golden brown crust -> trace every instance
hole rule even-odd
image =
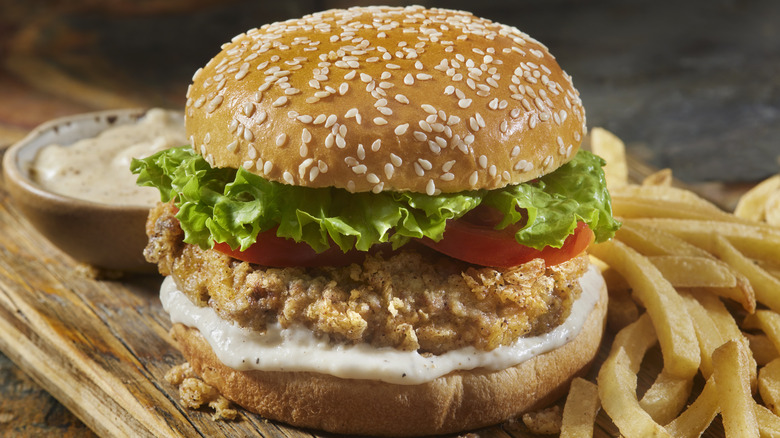
[[[322,374],[302,372],[237,371],[222,365],[198,331],[179,324],[174,325],[172,332],[184,355],[204,381],[218,388],[223,395],[250,410],[271,419],[302,427],[308,427],[337,433],[394,436],[415,436],[457,432],[499,423],[550,403],[565,393],[572,378],[584,372],[597,352],[603,331],[606,310],[607,292],[604,286],[600,292],[600,299],[579,335],[564,346],[508,369],[493,372],[481,370],[454,372],[422,385],[397,385],[376,381],[342,379]]]
[[[264,331],[268,321],[277,321],[284,327],[299,324],[339,342],[360,343],[439,354],[467,346],[488,350],[513,343],[518,337],[542,333],[559,324],[568,316],[572,303],[581,294],[578,280],[589,267],[589,258],[584,253],[558,265],[547,267],[541,258],[507,269],[496,269],[471,265],[438,253],[424,246],[411,244],[385,255],[367,255],[362,262],[343,267],[301,267],[271,268],[238,261],[216,250],[204,250],[195,245],[185,244],[172,204],[161,204],[151,210],[149,218],[149,243],[144,252],[148,261],[157,264],[161,274],[171,276],[181,291],[197,306],[210,306],[221,318],[258,331]]]
[[[574,157],[585,131],[585,116],[578,93],[545,46],[517,29],[479,18],[465,12],[438,9],[373,7],[332,10],[247,31],[223,46],[221,52],[195,74],[187,98],[185,123],[194,148],[217,167],[244,167],[270,180],[309,187],[335,186],[354,191],[406,190],[432,194],[480,188],[492,189],[531,180],[560,166]]]

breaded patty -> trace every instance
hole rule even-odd
[[[495,269],[476,266],[453,259],[419,245],[409,244],[389,254],[367,255],[363,263],[342,267],[296,268],[271,268],[240,261],[214,250],[206,250],[183,242],[183,234],[170,204],[159,204],[150,214],[146,230],[150,238],[145,254],[147,260],[158,265],[161,274],[172,276],[181,290],[198,306],[210,306],[223,318],[262,332],[267,322],[278,321],[284,327],[301,324],[338,342],[351,343],[365,342],[373,345],[436,354],[467,346],[487,351],[514,342],[518,337],[546,332],[564,320],[581,291],[578,281],[588,267],[588,257],[584,254],[560,265],[549,267],[540,259],[509,269]]]

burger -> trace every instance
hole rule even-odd
[[[250,30],[223,45],[220,52],[195,74],[187,93],[185,123],[191,145],[167,150],[131,164],[140,185],[158,187],[162,202],[149,213],[145,257],[165,275],[160,298],[173,323],[172,335],[197,374],[232,401],[267,418],[298,426],[337,433],[403,436],[449,433],[495,424],[553,402],[593,360],[603,332],[606,295],[603,279],[584,253],[590,242],[608,240],[619,226],[613,218],[600,158],[579,149],[587,130],[579,93],[545,46],[515,28],[458,11],[412,7],[360,7],[319,13]]]

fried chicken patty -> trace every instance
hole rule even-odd
[[[336,342],[358,343],[438,354],[469,345],[484,351],[510,344],[520,337],[543,333],[558,325],[568,316],[572,303],[582,292],[578,281],[590,264],[585,253],[565,263],[547,268],[541,258],[507,270],[479,267],[444,256],[420,245],[410,244],[387,255],[367,255],[363,263],[345,267],[289,268],[271,268],[240,261],[215,250],[207,250],[183,242],[184,236],[171,204],[160,204],[151,211],[147,225],[149,243],[144,252],[147,261],[158,264],[160,274],[170,275],[192,302],[200,306],[210,306],[223,318],[255,330],[264,331],[268,322],[277,321],[284,327],[299,323]]]

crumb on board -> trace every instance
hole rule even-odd
[[[528,429],[534,434],[543,435],[559,434],[560,432],[562,420],[562,415],[560,407],[556,405],[539,411],[526,413],[522,417],[523,422]]]
[[[235,420],[238,416],[238,411],[230,407],[230,402],[218,392],[215,388],[199,379],[194,373],[189,363],[184,363],[174,367],[165,374],[165,380],[169,383],[178,387],[180,402],[185,406],[192,409],[197,409],[206,404],[216,412],[211,416],[214,421],[223,420]]]
[[[101,268],[85,263],[79,263],[75,268],[75,273],[80,277],[93,280],[118,280],[124,277],[124,272],[117,270],[112,270]]]

